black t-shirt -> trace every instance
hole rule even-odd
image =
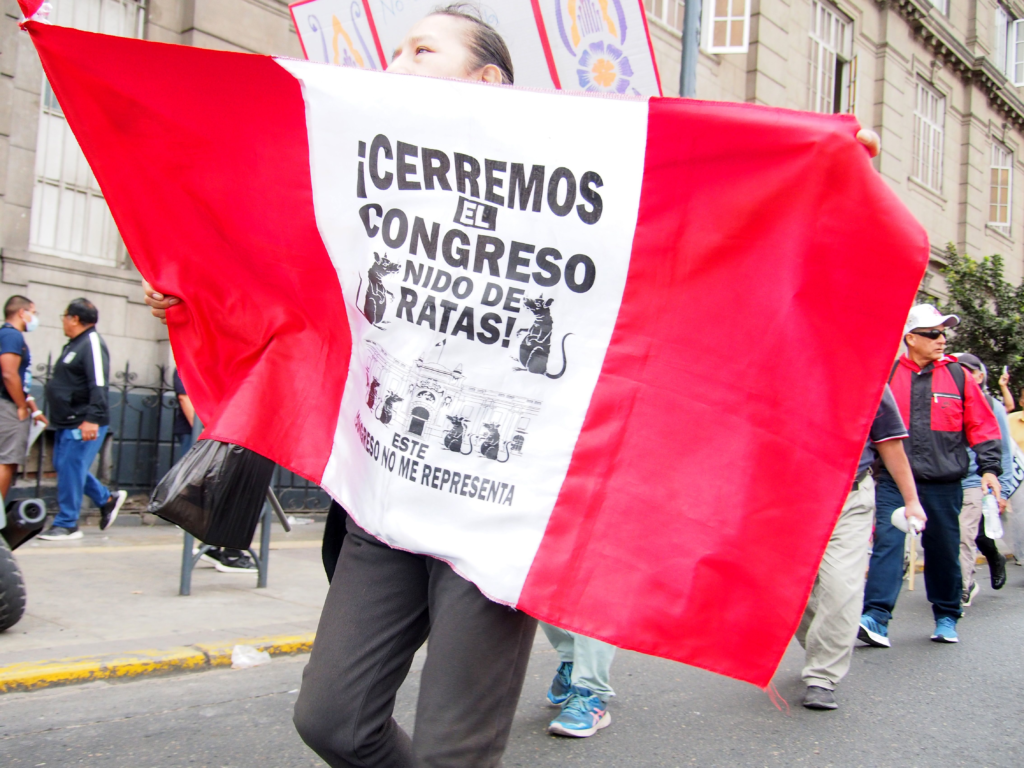
[[[192,430],[184,413],[180,407],[180,400],[177,401],[178,407],[175,416],[173,431],[174,436],[191,434]],[[182,381],[176,369],[173,375],[173,385],[176,396],[187,395]]]
[[[25,390],[29,387],[30,383],[27,377],[31,360],[29,351],[22,332],[8,323],[4,323],[0,329],[0,354],[15,354],[20,355],[21,359],[19,366],[19,377]],[[0,396],[13,403],[13,399],[7,390],[6,386],[0,386]]]
[[[877,459],[877,452],[874,447],[875,444],[895,439],[906,439],[909,435],[903,422],[897,404],[888,384],[886,384],[883,395],[871,427],[868,440],[865,445],[857,471],[857,477],[860,478]]]

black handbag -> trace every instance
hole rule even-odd
[[[179,526],[205,544],[244,550],[249,548],[260,517],[274,467],[274,462],[242,446],[211,440],[199,440],[167,473],[153,492],[148,507],[149,512]]]

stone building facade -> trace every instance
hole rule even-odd
[[[113,371],[121,370],[128,361],[144,382],[156,378],[156,366],[170,361],[165,328],[152,318],[142,300],[139,275],[129,260],[98,188],[47,84],[29,37],[16,26],[20,16],[16,0],[3,0],[0,22],[0,302],[15,292],[30,296],[40,311],[40,328],[29,339],[35,362],[46,361],[48,354],[57,355],[64,342],[59,316],[72,298],[85,295],[97,305],[100,313],[99,329],[108,343]],[[51,0],[53,23],[99,32],[195,46],[302,57],[285,0]]]
[[[933,264],[922,288],[942,295],[942,281],[936,274],[948,243],[975,257],[999,253],[1006,259],[1006,278],[1017,285],[1024,275],[1024,179],[1020,153],[1024,142],[1024,100],[1015,82],[1024,84],[1024,20],[1024,4],[1011,0],[745,0],[750,17],[748,51],[737,53],[700,53],[697,97],[714,100],[740,101],[803,110],[852,113],[881,136],[882,150],[875,167],[929,232]],[[678,93],[681,11],[674,15],[678,0],[645,0],[666,95]],[[726,0],[706,0],[703,16],[707,20]]]
[[[1018,284],[1024,275],[1024,192],[1021,159],[1024,101],[1014,82],[1024,83],[1024,0],[704,0],[704,32],[698,70],[698,97],[827,112],[851,112],[883,138],[877,169],[929,231],[934,266],[924,288],[941,293],[941,279],[933,279],[947,242],[974,256],[1001,253],[1007,262],[1007,278]],[[128,361],[147,379],[169,358],[165,332],[142,303],[138,275],[125,252],[101,195],[47,86],[29,38],[16,27],[19,14],[15,0],[3,0],[0,22],[0,299],[14,292],[30,295],[41,309],[41,327],[30,340],[37,362],[63,346],[59,315],[70,299],[84,294],[98,304],[115,371]],[[284,0],[52,0],[54,23],[171,43],[301,57],[301,50]],[[682,0],[644,0],[666,96],[678,94]]]

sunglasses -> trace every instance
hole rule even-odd
[[[935,330],[919,331],[911,331],[911,334],[927,338],[932,340],[936,340],[940,337],[946,337],[946,330],[942,329],[933,329]]]

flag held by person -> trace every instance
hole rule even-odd
[[[606,99],[419,78],[101,36],[28,21],[45,72],[104,192],[128,250],[143,275],[162,291],[184,299],[167,314],[175,357],[209,437],[245,446],[321,484],[369,531],[394,546],[446,559],[488,596],[580,633],[766,686],[792,636],[853,474],[928,255],[926,235],[871,166],[852,117],[673,99]]]

